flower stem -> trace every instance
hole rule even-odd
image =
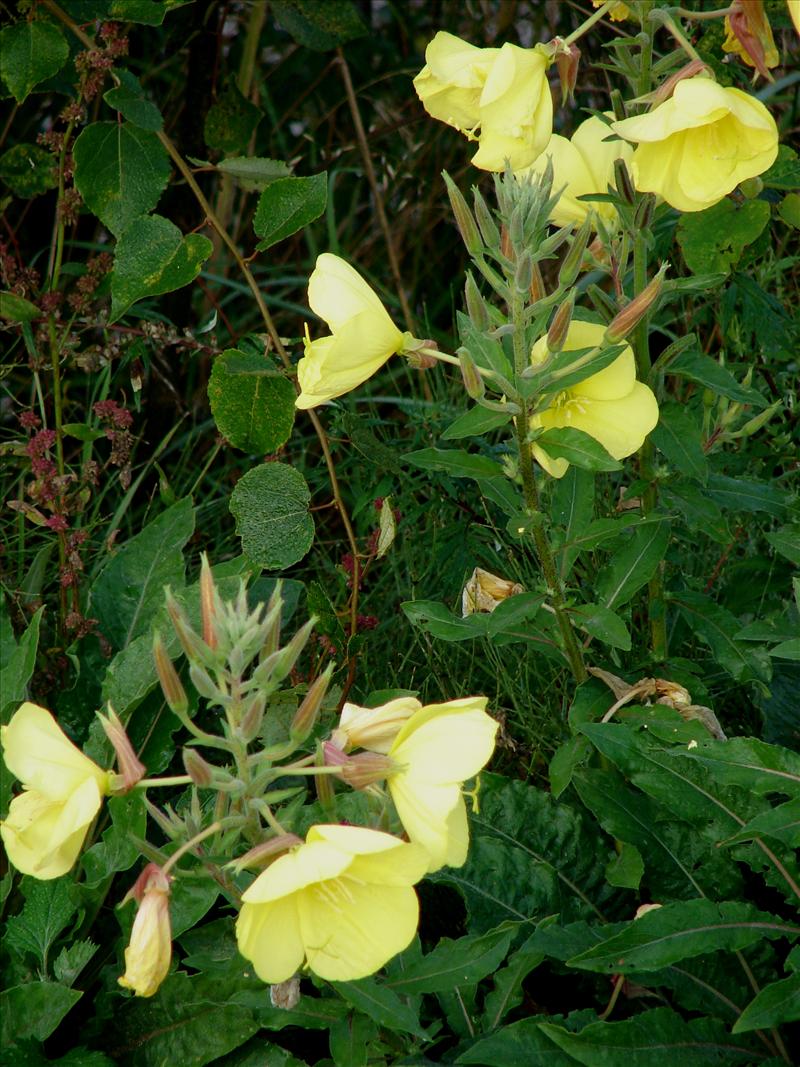
[[[153,787],[164,787],[191,784],[192,780],[189,775],[179,775],[175,776],[158,778],[144,778],[139,780],[136,784],[135,788],[142,789]]]
[[[564,45],[568,46],[585,34],[593,25],[606,15],[616,0],[607,0],[607,2],[590,16],[582,23],[569,35],[564,40]]]
[[[661,23],[669,32],[675,40],[691,59],[699,61],[701,57],[669,13],[665,9],[657,8],[651,12],[649,17],[652,21]]]

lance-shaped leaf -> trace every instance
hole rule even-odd
[[[800,971],[785,979],[773,983],[763,988],[744,1010],[732,1029],[734,1034],[755,1030],[767,1029],[800,1019]]]
[[[510,922],[505,922],[496,928],[482,935],[462,937],[456,940],[442,939],[430,953],[411,963],[405,968],[401,977],[394,979],[387,984],[397,993],[405,995],[452,991],[455,987],[475,985],[480,979],[497,970],[507,953],[518,924]]]
[[[595,587],[598,598],[609,609],[616,610],[630,600],[634,594],[652,578],[665,554],[669,541],[669,527],[666,522],[638,527],[627,545],[615,554],[611,562],[598,576]]]
[[[710,740],[701,742],[690,749],[684,748],[676,749],[675,753],[679,758],[691,760],[704,768],[708,774],[721,783],[743,787],[759,795],[778,793],[786,794],[796,799],[800,798],[800,755],[788,749],[752,738],[738,737],[723,742]]]

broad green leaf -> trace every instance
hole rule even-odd
[[[3,662],[3,674],[2,697],[0,704],[0,721],[6,723],[12,712],[27,696],[27,688],[34,671],[39,642],[40,626],[45,609],[42,605],[33,615],[23,635],[11,651],[11,643],[6,644],[11,653]]]
[[[0,76],[19,105],[23,102],[35,86],[56,74],[66,62],[69,54],[69,48],[66,38],[59,27],[50,22],[28,20],[24,18],[0,30]]]
[[[105,431],[93,428],[85,423],[66,423],[62,425],[62,433],[70,437],[86,442],[91,442],[105,437]]]
[[[631,638],[626,625],[622,618],[609,609],[599,604],[586,604],[570,609],[570,613],[578,627],[607,645],[627,651],[631,649]]]
[[[195,928],[212,907],[220,893],[220,886],[212,879],[195,880],[182,878],[176,881],[171,888],[170,899],[170,916],[173,939],[181,935],[185,930]]]
[[[369,1017],[359,1013],[351,1013],[350,1015],[333,1023],[329,1031],[329,1046],[332,1060],[336,1067],[366,1067],[369,1060],[368,1045],[378,1039],[378,1032],[374,1022]]]
[[[767,401],[754,389],[740,385],[729,369],[698,350],[690,350],[679,355],[669,363],[666,373],[686,378],[710,389],[717,394],[739,402],[762,408],[767,407]]]
[[[75,183],[87,206],[109,229],[116,237],[120,237],[137,217],[147,213],[155,207],[169,179],[170,167],[168,154],[153,131],[142,129],[129,122],[97,122],[85,127],[76,140],[73,150],[75,165]]]
[[[76,905],[70,895],[71,878],[66,876],[46,881],[38,881],[30,876],[24,879],[22,886],[25,903],[21,911],[8,920],[6,931],[8,947],[21,955],[32,953],[44,974],[49,971],[48,959],[51,946],[70,922],[76,910]]]
[[[591,747],[585,737],[579,736],[573,736],[567,741],[560,745],[551,759],[548,771],[552,795],[557,798],[564,792],[571,782],[576,768],[587,759],[591,752]]]
[[[419,1009],[414,1010],[409,1002],[403,999],[383,981],[379,981],[373,977],[351,982],[338,982],[332,983],[335,989],[346,1002],[366,1015],[379,1025],[391,1030],[409,1033],[423,1040],[427,1040],[429,1035],[422,1025],[419,1018]]]
[[[328,51],[365,34],[368,30],[352,0],[316,0],[312,5],[299,0],[272,0],[274,15],[280,27],[289,33],[297,43],[315,51]]]
[[[755,1030],[765,1030],[800,1020],[800,973],[796,973],[786,978],[772,983],[762,989],[743,1011],[732,1030],[734,1034]]]
[[[760,1057],[746,1039],[731,1037],[720,1021],[700,1018],[687,1022],[677,1013],[668,1008],[654,1008],[621,1022],[599,1022],[588,1025],[576,1035],[548,1022],[541,1022],[540,1029],[570,1057],[570,1062],[583,1064],[587,1067],[700,1067],[720,1067],[724,1064],[740,1064],[747,1067]]]
[[[476,405],[458,417],[445,429],[441,435],[442,440],[455,440],[467,437],[479,436],[507,424],[511,418],[511,413],[495,412]]]
[[[719,474],[711,474],[708,479],[707,490],[709,497],[722,507],[749,512],[764,512],[778,519],[783,519],[788,502],[788,493],[771,482],[731,477]]]
[[[788,749],[753,738],[735,737],[723,742],[714,740],[702,741],[690,749],[680,747],[675,750],[676,757],[694,762],[716,781],[725,784],[744,788],[758,795],[785,794],[800,801],[800,755]]]
[[[159,295],[179,289],[193,281],[212,252],[211,240],[200,234],[183,235],[176,225],[161,216],[155,215],[138,218],[130,224],[118,243],[111,283],[112,299],[111,322],[118,321],[137,301],[146,297]]]
[[[490,613],[476,613],[462,617],[455,614],[440,601],[409,601],[401,604],[401,608],[411,623],[438,638],[445,641],[461,641],[488,636]]]
[[[787,190],[796,190],[800,185],[800,160],[796,151],[788,145],[780,145],[778,149],[778,155],[776,160],[770,168],[760,176],[766,187]]]
[[[141,857],[141,851],[135,843],[135,839],[145,839],[146,833],[147,815],[141,792],[134,791],[125,795],[110,798],[106,806],[112,823],[104,830],[102,837],[82,855],[81,864],[84,875],[82,885],[89,889],[96,888],[117,872],[129,870]],[[158,768],[147,768],[156,772]]]
[[[114,72],[120,84],[109,90],[102,97],[108,105],[118,111],[123,117],[142,129],[157,132],[163,128],[163,119],[158,107],[146,98],[139,80],[129,71],[124,68],[118,68]]]
[[[592,517],[594,510],[594,476],[590,473],[575,465],[569,467],[564,476],[554,482],[552,493],[551,511],[553,523],[564,528],[564,543],[561,549],[561,574],[564,579],[568,576],[579,553],[574,541],[592,525]]]
[[[235,156],[239,156],[246,151],[262,117],[262,111],[243,95],[235,83],[229,82],[206,114],[204,128],[204,138],[208,147]]]
[[[111,0],[109,12],[109,17],[118,19],[122,21],[133,22],[153,26],[161,26],[165,17],[173,10],[191,2],[191,0]]]
[[[482,368],[492,370],[506,378],[510,378],[513,373],[512,368],[506,356],[501,342],[480,332],[466,315],[461,312],[457,312],[456,317],[459,336],[462,344],[477,365]]]
[[[283,161],[260,157],[246,157],[238,156],[224,159],[217,164],[217,169],[223,173],[231,176],[245,189],[249,191],[261,191],[274,181],[291,176],[291,167]]]
[[[71,987],[97,951],[98,946],[90,940],[80,940],[72,942],[63,948],[53,963],[53,972],[56,979],[65,985]]]
[[[666,521],[637,527],[627,545],[616,553],[609,564],[601,571],[595,583],[595,591],[599,599],[608,609],[613,610],[626,604],[640,588],[652,578],[666,553],[669,542],[669,525]]]
[[[236,531],[242,541],[243,552],[256,563],[268,569],[282,569],[290,566],[304,557],[312,545],[314,534],[314,522],[309,512],[310,492],[303,476],[294,468],[286,464],[274,462],[262,464],[248,471],[237,483],[230,500],[230,509],[236,521]]]
[[[623,888],[638,889],[644,872],[644,863],[641,855],[634,845],[622,842],[617,853],[608,864],[606,868],[606,877],[609,884]]]
[[[287,441],[293,426],[295,414],[295,392],[291,383],[267,356],[228,349],[215,358],[208,386],[208,394],[212,413],[220,433],[235,447],[249,453],[266,454],[275,452]]]
[[[686,479],[679,479],[663,485],[660,491],[660,499],[664,506],[681,514],[693,539],[694,533],[701,533],[720,544],[727,545],[733,540],[733,535],[728,521],[717,504],[710,499],[703,486],[696,482]]]
[[[706,481],[708,474],[708,462],[703,448],[700,428],[687,408],[680,404],[666,404],[661,406],[659,413],[659,421],[650,436],[654,444],[672,465],[683,474],[702,482]]]
[[[800,661],[800,638],[793,638],[780,643],[769,650],[769,656],[795,661]]]
[[[634,920],[621,932],[567,961],[569,967],[608,973],[634,974],[638,971],[652,971],[688,958],[720,950],[740,950],[763,939],[787,938],[792,941],[800,936],[800,926],[759,910],[749,903],[738,901],[716,902],[703,898],[672,903],[646,913]]]
[[[545,1015],[539,1015],[518,1020],[477,1041],[455,1060],[455,1064],[469,1064],[478,1067],[545,1067],[574,1067],[575,1060],[551,1041],[540,1027],[540,1023],[551,1018]]]
[[[574,369],[570,369],[586,356],[592,349],[566,349],[557,354],[542,373],[533,379],[528,379],[534,389],[546,393],[555,393],[581,382],[603,370],[618,358],[625,348],[624,343],[605,347],[587,361]]]
[[[0,178],[17,196],[27,199],[40,195],[57,186],[57,168],[53,155],[41,146],[33,144],[19,143],[7,150],[0,158]]]
[[[422,469],[447,473],[453,477],[460,477],[478,479],[489,479],[502,476],[503,470],[498,462],[481,455],[472,454],[456,449],[442,450],[434,448],[426,448],[405,454],[402,458],[405,462]]]
[[[0,993],[0,1026],[2,1033],[2,1047],[9,1051],[13,1043],[31,1038],[42,1042],[52,1034],[67,1014],[83,995],[81,991],[73,990],[59,983],[44,981],[35,981],[7,989]]]
[[[709,644],[715,659],[734,679],[741,682],[756,679],[767,681],[769,676],[760,648],[734,638],[740,628],[739,620],[726,609],[702,593],[685,590],[670,596],[669,600],[680,608],[689,627]]]
[[[15,322],[30,322],[42,315],[40,309],[34,304],[24,298],[3,290],[0,294],[0,318]]]
[[[537,438],[537,444],[542,447],[547,454],[556,458],[562,458],[586,470],[593,471],[612,471],[622,469],[622,464],[611,456],[601,443],[583,431],[569,427],[557,429],[550,429]]]
[[[475,985],[482,978],[496,970],[505,958],[516,930],[516,923],[505,922],[494,929],[480,935],[462,937],[456,940],[442,939],[431,952],[406,967],[402,977],[391,980],[386,984],[395,992],[401,995],[412,995],[425,993],[446,992],[458,987]]]
[[[261,194],[253,222],[254,231],[261,239],[255,248],[265,250],[300,230],[323,214],[327,204],[327,171],[308,177],[293,177],[280,178],[268,185]]]
[[[782,804],[775,808],[757,815],[747,823],[724,844],[734,844],[764,836],[775,838],[791,848],[800,849],[800,798]]]
[[[677,227],[677,239],[687,264],[693,273],[729,272],[738,262],[745,247],[757,239],[770,220],[770,205],[766,201],[755,199],[738,204],[725,197],[715,205],[700,212],[683,213]]]
[[[800,568],[800,524],[781,526],[779,529],[766,534],[766,538],[776,551]]]

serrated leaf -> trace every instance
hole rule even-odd
[[[556,458],[562,458],[586,470],[593,471],[612,471],[622,469],[622,464],[611,456],[601,443],[583,431],[569,427],[546,430],[537,440],[537,444],[549,455]]]
[[[221,160],[217,165],[217,169],[223,173],[231,176],[244,188],[249,191],[257,190],[261,191],[274,181],[291,176],[291,169],[288,164],[283,161],[260,157],[247,157],[237,156]]]
[[[746,681],[754,679],[767,680],[768,676],[759,647],[738,640],[734,637],[740,628],[739,620],[729,611],[704,594],[686,590],[670,596],[670,601],[680,608],[690,628],[707,641],[717,662],[737,681]]]
[[[770,205],[766,201],[755,199],[736,204],[732,199],[725,198],[713,206],[702,211],[682,214],[677,230],[677,239],[689,268],[696,274],[720,272],[729,272],[739,260],[745,247],[757,239],[768,223],[770,216]]]
[[[81,991],[73,990],[59,983],[44,981],[36,981],[7,989],[0,993],[0,1027],[2,1047],[8,1050],[17,1042],[32,1038],[43,1042],[52,1034],[66,1015],[83,995]]]
[[[236,448],[255,454],[268,454],[277,451],[289,438],[295,418],[295,392],[290,381],[280,372],[268,357],[233,349],[227,349],[215,358],[208,386],[208,394],[212,413],[220,433]]]
[[[57,186],[57,168],[53,155],[41,146],[33,144],[21,143],[13,146],[0,156],[0,179],[18,196],[28,199],[39,195]]]
[[[308,177],[291,177],[281,178],[269,184],[260,197],[253,223],[254,231],[261,239],[256,246],[258,250],[264,250],[297,232],[323,214],[327,204],[327,171]]]
[[[139,80],[129,71],[124,68],[118,68],[114,72],[120,84],[109,90],[103,96],[104,101],[111,107],[118,111],[126,119],[142,129],[157,132],[163,128],[163,118],[157,106],[146,98]]]
[[[26,878],[23,884],[25,902],[21,912],[8,920],[6,936],[8,945],[21,955],[28,952],[34,955],[44,973],[48,971],[48,956],[51,946],[70,922],[76,910],[76,906],[70,895],[71,878],[63,877],[46,881],[38,881],[32,878]]]
[[[406,966],[402,977],[390,980],[387,984],[394,992],[403,995],[411,995],[449,991],[457,987],[475,985],[482,978],[496,970],[506,956],[516,929],[516,924],[505,922],[494,929],[480,935],[462,937],[456,940],[442,939],[431,952]]]
[[[669,526],[665,521],[649,525],[638,526],[627,545],[616,553],[611,561],[600,573],[595,584],[595,591],[605,607],[612,610],[626,604],[653,576],[666,553],[669,542]]]
[[[297,43],[316,51],[328,51],[365,34],[368,30],[351,0],[316,0],[312,6],[300,0],[273,0],[272,6],[279,25],[291,35]]]
[[[3,677],[2,696],[0,700],[0,721],[6,723],[12,710],[26,698],[28,684],[33,674],[38,648],[41,622],[45,609],[43,605],[35,612],[19,642],[15,644],[7,659],[3,660]]]
[[[708,475],[708,463],[703,447],[700,429],[692,415],[683,404],[665,404],[660,407],[658,423],[650,436],[656,447],[676,469],[685,475],[704,483]]]
[[[503,476],[503,470],[499,464],[485,456],[472,454],[456,449],[443,450],[434,448],[426,448],[403,454],[403,461],[421,469],[447,473],[453,477],[480,479],[489,479]]]
[[[241,538],[243,551],[251,560],[268,569],[283,569],[297,562],[305,556],[312,544],[314,536],[314,522],[309,512],[310,492],[303,476],[294,468],[282,463],[266,463],[251,469],[239,480],[231,496],[230,509],[236,520],[236,532]]]
[[[734,1034],[755,1030],[767,1030],[800,1019],[800,973],[796,973],[786,978],[772,983],[761,989],[740,1015],[732,1030]]]
[[[117,244],[114,266],[111,282],[112,304],[110,322],[117,322],[139,299],[163,294],[183,287],[195,279],[213,250],[212,241],[200,234],[183,235],[176,225],[161,216],[155,215],[138,218],[130,224]]]
[[[98,946],[90,940],[78,940],[63,948],[53,965],[53,972],[56,979],[65,985],[71,987],[97,950]]]
[[[23,19],[0,30],[0,76],[19,105],[23,102],[35,86],[56,74],[65,64],[69,54],[69,47],[64,35],[58,26],[46,21],[31,21]]]
[[[152,210],[156,205],[169,179],[170,165],[167,153],[154,132],[140,128],[132,123],[98,122],[85,127],[76,140],[73,149],[75,165],[75,184],[88,208],[104,223],[115,236],[120,237],[136,219]]]

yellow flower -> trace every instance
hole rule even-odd
[[[298,408],[309,409],[355,388],[380,369],[389,358],[403,348],[404,335],[395,327],[377,295],[355,269],[336,255],[325,253],[319,256],[309,282],[309,303],[313,311],[329,325],[332,335],[311,341],[306,325],[305,354],[296,367],[301,391],[295,403]]]
[[[622,140],[605,140],[613,135],[611,128],[598,117],[592,116],[578,126],[570,140],[553,134],[543,153],[530,169],[539,175],[544,172],[548,157],[552,158],[553,172],[553,193],[563,190],[549,220],[559,227],[583,222],[589,214],[598,215],[610,228],[615,229],[618,221],[617,210],[611,203],[578,200],[580,196],[607,193],[609,185],[615,189],[614,161],[619,158],[623,159],[630,172],[633,148]]]
[[[169,972],[172,950],[169,908],[170,880],[155,863],[150,863],[145,868],[123,903],[133,895],[139,904],[137,914],[133,924],[129,945],[125,950],[125,974],[117,980],[120,985],[133,990],[137,996],[148,997],[153,996]]]
[[[305,843],[273,862],[246,890],[235,930],[240,951],[263,981],[274,984],[288,980],[305,962],[310,970],[328,981],[350,981],[371,975],[412,941],[418,924],[418,900],[413,887],[428,869],[425,850],[381,832],[360,827],[323,825],[310,828]]]
[[[552,400],[550,407],[532,418],[530,427],[547,429],[571,427],[583,431],[598,441],[616,459],[622,459],[637,451],[658,421],[658,408],[655,396],[648,386],[636,380],[635,358],[630,347],[626,346],[622,353],[606,368],[580,382],[566,388]],[[603,325],[573,320],[569,328],[564,348],[566,352],[596,347],[601,344],[606,329]],[[535,458],[552,477],[561,478],[570,464],[566,459],[550,457],[541,446],[534,442],[532,448]],[[531,363],[543,362],[547,355],[546,337],[542,337],[532,346]]]
[[[626,3],[621,0],[617,0],[607,13],[609,17],[612,21],[622,21],[628,18],[632,17],[630,9]],[[600,8],[607,0],[592,0],[593,7]]]
[[[475,47],[450,34],[440,31],[426,49],[426,65],[413,82],[422,104],[431,116],[456,128],[471,140],[478,139],[478,149],[472,160],[476,167],[493,171],[503,171],[507,159],[515,170],[531,165],[546,145],[552,130],[552,98],[546,75],[549,59],[544,53],[535,49],[523,49],[508,42],[499,49]]]
[[[612,129],[627,140],[639,143],[633,155],[634,180],[638,190],[654,192],[680,211],[698,211],[714,205],[744,180],[759,175],[772,165],[778,153],[778,133],[775,121],[762,103],[741,90],[721,86],[703,75],[678,82],[672,97],[647,114],[612,123]]]
[[[17,711],[8,724],[0,730],[6,766],[23,784],[24,791],[12,800],[7,819],[0,824],[0,833],[11,861],[20,872],[44,880],[58,877],[68,872],[76,860],[90,826],[101,806],[103,796],[109,794],[112,774],[102,770],[69,740],[47,710],[27,701]]]
[[[466,859],[469,841],[466,810],[461,787],[466,780],[474,776],[485,766],[493,753],[498,723],[485,713],[486,697],[470,697],[445,703],[421,707],[402,727],[387,755],[398,767],[388,775],[388,787],[402,824],[411,841],[420,844],[429,854],[429,872],[445,866],[461,867]]]
[[[778,66],[780,58],[774,39],[770,23],[761,0],[734,0],[729,14],[725,16],[724,25],[726,36],[722,46],[724,52],[738,54],[745,63],[754,68],[764,77],[770,78],[769,69]]]
[[[400,729],[412,714],[422,707],[421,702],[412,697],[405,696],[394,699],[379,707],[373,708],[366,708],[346,702],[342,709],[339,725],[332,735],[332,743],[344,751],[353,748],[363,748],[374,752],[387,753]]]

